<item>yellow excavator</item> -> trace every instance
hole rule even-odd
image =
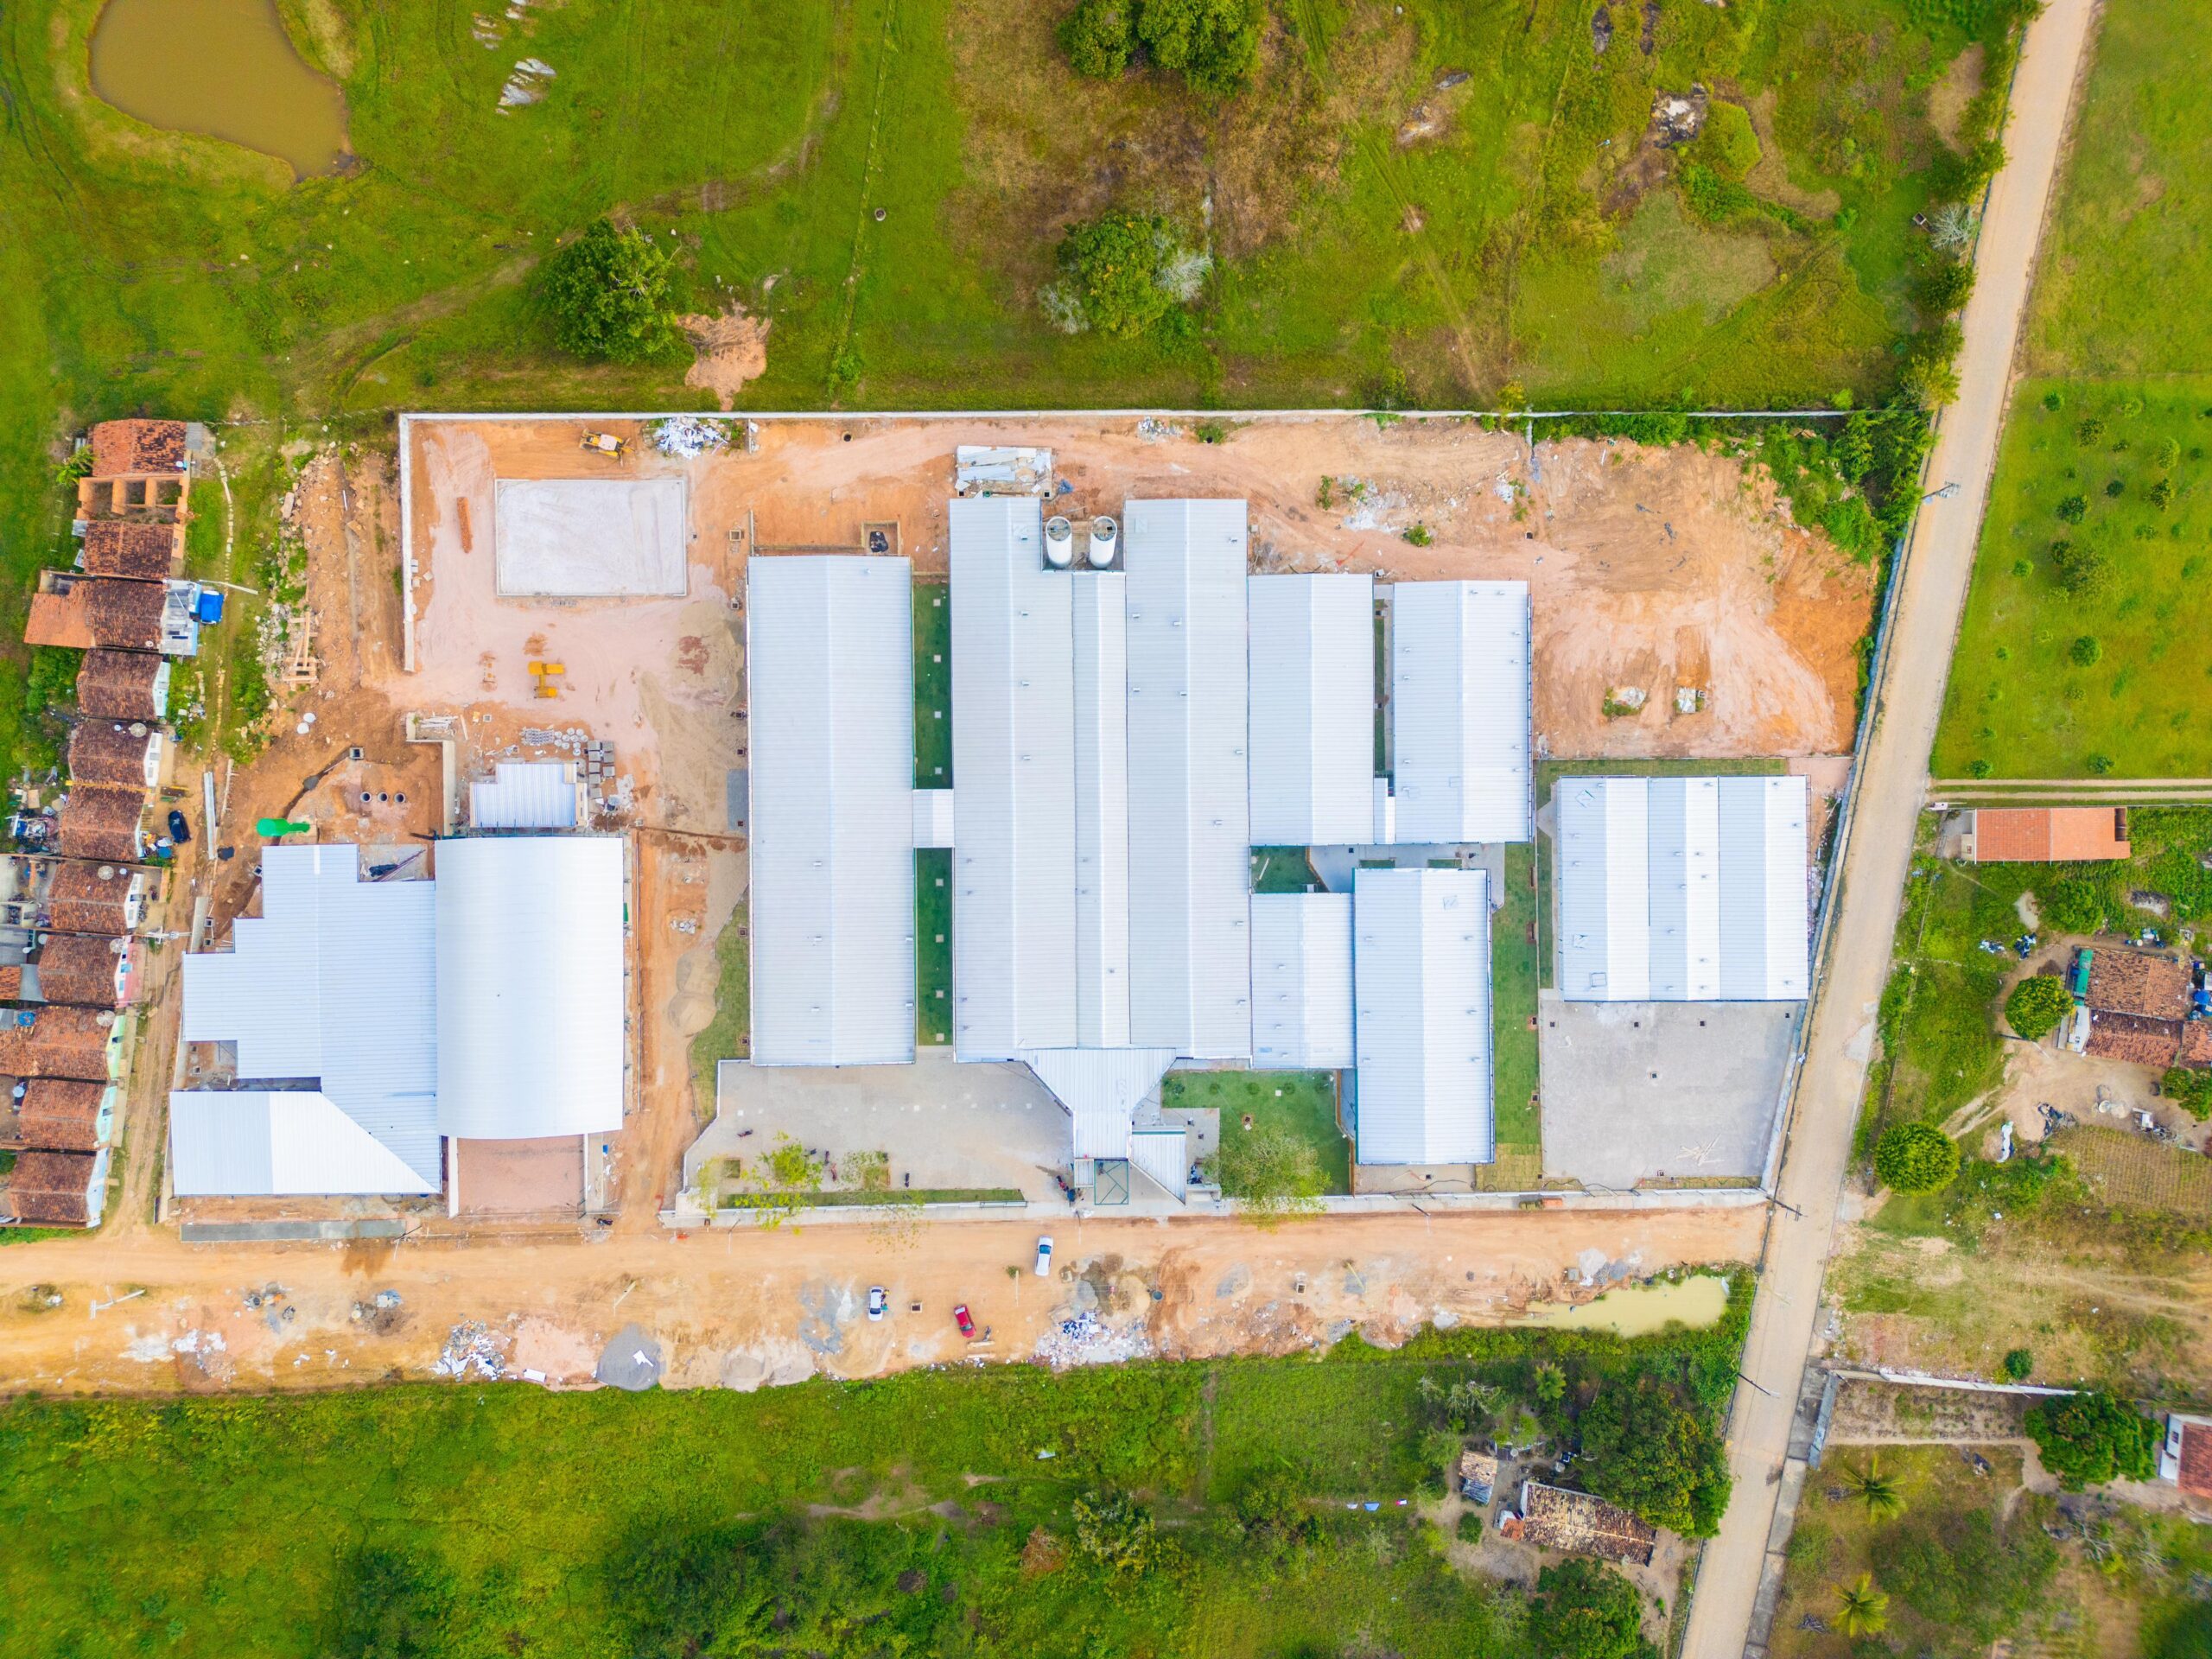
[[[614,433],[586,431],[582,436],[580,446],[583,450],[609,458],[620,463],[626,461],[631,441]]]

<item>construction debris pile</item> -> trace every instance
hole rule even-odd
[[[722,424],[689,416],[677,416],[655,423],[649,433],[653,448],[660,454],[677,458],[689,459],[724,448],[728,437]]]
[[[1035,1356],[1057,1370],[1075,1366],[1118,1363],[1151,1357],[1154,1351],[1151,1340],[1141,1325],[1117,1331],[1101,1322],[1094,1313],[1085,1310],[1051,1327],[1039,1338]]]
[[[453,1327],[439,1356],[431,1369],[434,1375],[465,1381],[472,1376],[486,1380],[498,1380],[505,1374],[505,1357],[486,1325],[480,1321],[467,1321]]]

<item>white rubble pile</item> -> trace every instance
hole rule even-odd
[[[660,421],[651,429],[651,441],[655,449],[664,455],[688,459],[725,447],[728,437],[722,425],[688,416],[677,416]]]
[[[477,1321],[465,1321],[453,1328],[440,1355],[431,1368],[434,1375],[464,1380],[472,1375],[495,1381],[504,1374],[505,1357],[486,1325]]]
[[[1049,1328],[1039,1339],[1035,1356],[1058,1370],[1077,1365],[1119,1363],[1153,1357],[1154,1349],[1141,1325],[1116,1331],[1101,1322],[1092,1312],[1086,1310]]]

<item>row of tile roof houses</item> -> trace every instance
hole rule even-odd
[[[170,657],[196,649],[197,589],[178,579],[190,486],[188,427],[179,421],[124,420],[95,425],[89,436],[91,472],[78,483],[79,570],[43,572],[25,630],[26,643],[84,650],[76,683],[77,716],[67,748],[66,790],[51,812],[18,818],[18,851],[0,855],[0,1149],[15,1156],[0,1192],[0,1219],[35,1225],[92,1226],[100,1221],[131,1029],[126,1013],[141,996],[144,947],[137,938],[159,880],[145,817],[162,772]]]

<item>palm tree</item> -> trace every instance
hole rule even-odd
[[[1904,1512],[1907,1505],[1895,1478],[1881,1471],[1878,1456],[1871,1457],[1864,1470],[1847,1476],[1846,1484],[1852,1494],[1864,1507],[1871,1521],[1882,1522],[1894,1519]]]
[[[1875,1587],[1870,1573],[1862,1573],[1852,1584],[1835,1586],[1840,1600],[1835,1628],[1840,1634],[1851,1638],[1877,1635],[1885,1629],[1889,1596]]]

